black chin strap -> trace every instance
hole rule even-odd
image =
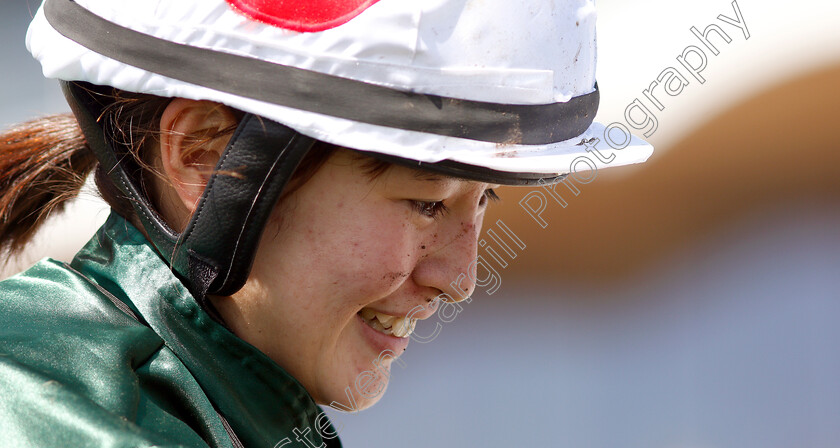
[[[125,148],[116,148],[109,144],[98,119],[104,106],[97,91],[99,87],[85,83],[61,81],[63,90],[91,148],[116,186],[131,200],[137,215],[152,243],[186,284],[205,309],[213,312],[206,295],[230,295],[240,289],[247,280],[264,227],[286,183],[315,141],[281,124],[250,114],[244,116],[217,165],[190,221],[183,233],[178,234],[163,221],[139,186],[139,180],[132,176],[134,160]]]
[[[181,259],[172,263],[177,265],[186,259],[190,280],[196,282],[211,295],[229,295],[240,289],[247,279],[265,225],[284,187],[302,159],[316,141],[284,125],[247,113],[231,139],[219,162],[189,223],[180,237],[176,251]],[[208,271],[217,275],[207,275]]]

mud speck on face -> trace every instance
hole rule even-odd
[[[384,274],[382,278],[383,280],[387,279],[393,282],[397,281],[399,279],[407,277],[410,274],[407,272],[391,272],[391,273]]]

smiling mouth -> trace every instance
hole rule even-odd
[[[400,338],[408,338],[414,330],[418,319],[407,317],[401,317],[378,313],[368,308],[364,308],[358,313],[364,322],[373,329],[383,334]]]

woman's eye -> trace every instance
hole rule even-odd
[[[413,206],[418,213],[426,217],[435,219],[439,218],[449,210],[442,201],[425,201],[411,200]]]
[[[416,212],[423,216],[436,219],[441,217],[449,210],[443,201],[432,201],[410,200],[411,203]],[[489,189],[484,191],[479,201],[479,206],[483,207],[486,206],[489,201],[495,202],[500,201],[499,196],[491,189]]]
[[[480,200],[479,205],[483,207],[487,205],[488,201],[497,202],[501,200],[498,196],[493,189],[486,189]]]

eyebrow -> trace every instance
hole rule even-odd
[[[430,181],[434,182],[441,181],[448,181],[459,180],[458,178],[451,176],[437,173],[425,170],[413,168],[414,173],[414,177],[419,180]]]

